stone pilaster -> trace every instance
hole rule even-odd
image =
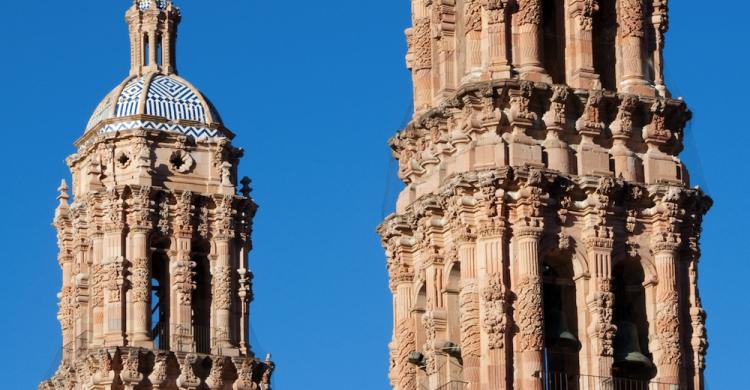
[[[488,49],[487,64],[490,78],[494,79],[511,77],[512,68],[509,58],[509,45],[510,43],[508,31],[508,11],[509,9],[507,0],[484,0],[483,4],[485,9],[486,20],[483,40]]]
[[[456,0],[426,0],[426,4],[431,4],[430,10],[432,19],[432,30],[434,34],[433,44],[435,45],[436,61],[435,66],[439,72],[436,77],[432,78],[436,81],[433,91],[434,97],[441,100],[450,96],[455,90],[457,86],[457,73],[456,38],[455,32],[456,18]]]
[[[572,59],[572,63],[568,65],[570,78],[568,83],[572,88],[581,89],[601,89],[601,83],[599,79],[599,75],[595,73],[593,58],[593,21],[595,13],[599,10],[598,0],[569,0],[568,7],[571,21],[568,25],[572,28],[572,32],[567,34],[568,49],[566,54],[569,59]]]
[[[465,64],[464,81],[479,80],[483,73],[482,44],[483,28],[482,7],[481,0],[467,0],[464,4],[464,12],[463,17],[466,47],[465,54]]]

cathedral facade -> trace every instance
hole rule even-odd
[[[393,303],[390,379],[395,390],[514,389],[669,389],[702,390],[707,346],[705,318],[697,286],[701,221],[713,202],[697,187],[691,189],[688,172],[678,156],[683,146],[683,131],[692,114],[683,100],[672,98],[664,82],[662,53],[668,24],[667,0],[412,0],[413,26],[405,31],[408,44],[407,63],[413,75],[415,113],[409,124],[389,141],[404,185],[393,213],[378,228],[386,253]]]
[[[250,194],[249,179],[238,180],[237,169],[243,150],[232,146],[233,133],[225,127],[213,105],[191,84],[177,74],[175,58],[176,31],[182,15],[171,0],[135,0],[126,15],[131,45],[131,70],[127,78],[110,92],[96,109],[81,138],[76,141],[77,151],[66,160],[72,175],[72,186],[63,181],[53,224],[57,230],[62,281],[58,318],[61,324],[63,344],[62,361],[54,376],[38,386],[44,390],[187,389],[222,389],[269,390],[274,366],[269,357],[256,359],[249,344],[249,304],[252,300],[252,276],[248,262],[253,218],[257,208]]]

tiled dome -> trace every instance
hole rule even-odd
[[[199,138],[222,136],[220,118],[210,103],[198,90],[185,80],[175,75],[149,74],[128,78],[104,98],[95,111],[86,128],[87,132],[94,129],[101,133],[140,128],[179,132]]]
[[[140,10],[144,11],[148,9],[153,5],[160,9],[164,9],[172,2],[169,0],[139,0],[138,3]]]

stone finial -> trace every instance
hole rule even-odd
[[[252,193],[252,187],[251,189],[250,185],[252,182],[252,180],[245,176],[246,177],[243,177],[241,181],[242,187],[240,191],[245,198],[249,198],[251,191]]]
[[[68,206],[68,202],[69,198],[68,191],[69,188],[67,182],[63,179],[58,189],[59,194],[57,198],[59,201],[59,208],[67,208]]]

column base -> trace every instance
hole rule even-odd
[[[509,65],[497,65],[489,67],[489,72],[492,80],[501,79],[511,79],[513,75],[513,68]]]
[[[525,65],[519,68],[519,76],[521,80],[525,80],[535,82],[539,82],[551,84],[553,83],[551,76],[549,76],[544,68],[538,65],[534,64],[535,65]]]
[[[595,73],[586,71],[582,71],[573,75],[572,79],[569,83],[571,87],[576,89],[597,90],[601,90],[602,86],[599,75]]]
[[[620,84],[620,88],[622,92],[632,94],[643,96],[653,97],[657,97],[657,91],[654,86],[649,83],[645,80],[638,78],[631,78],[623,80]]]

